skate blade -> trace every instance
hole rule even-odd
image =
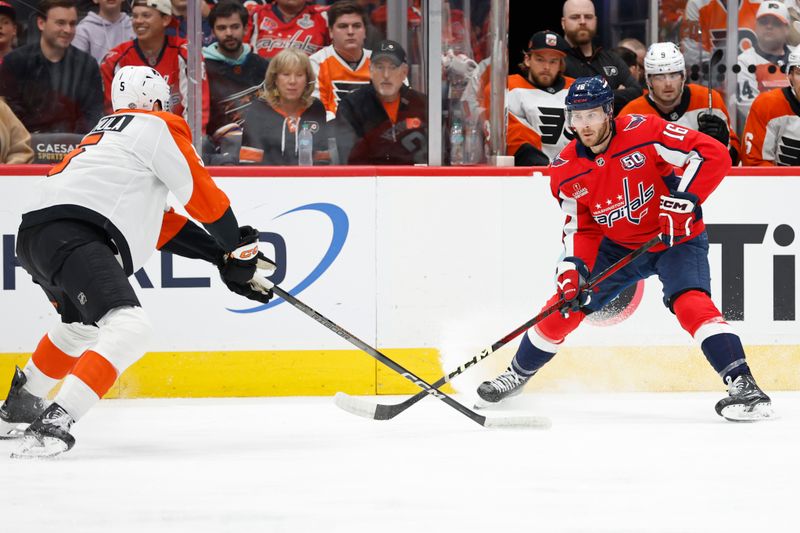
[[[475,400],[474,405],[474,409],[478,410],[482,410],[489,409],[493,407],[498,406],[501,402],[491,402],[483,399],[478,396]]]
[[[737,422],[753,422],[765,420],[772,420],[777,418],[772,408],[771,403],[760,403],[752,406],[740,405],[731,405],[722,409],[720,414],[728,421]]]
[[[17,451],[11,453],[10,457],[14,459],[48,459],[56,457],[68,450],[67,444],[59,439],[49,437],[45,437],[40,440],[36,437],[32,436],[26,436]]]
[[[8,440],[21,438],[24,434],[25,430],[29,424],[25,423],[11,423],[0,420],[0,440]]]

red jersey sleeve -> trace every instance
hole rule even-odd
[[[673,190],[693,193],[699,197],[701,204],[714,191],[731,168],[730,156],[725,146],[705,134],[666,121],[651,115],[648,125],[651,129],[650,135],[655,139],[654,146],[662,171],[661,175],[666,176],[676,168],[682,169]]]

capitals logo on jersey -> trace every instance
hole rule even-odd
[[[625,219],[635,225],[639,225],[642,219],[648,212],[648,208],[643,207],[652,200],[655,195],[655,187],[651,185],[645,189],[644,182],[639,182],[637,186],[637,196],[632,197],[632,191],[630,191],[628,177],[622,178],[622,185],[623,193],[616,196],[616,201],[610,198],[605,201],[605,206],[599,202],[594,205],[593,216],[594,220],[599,224],[607,226],[611,229],[616,221]]]

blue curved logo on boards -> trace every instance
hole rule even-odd
[[[349,231],[349,221],[345,211],[338,206],[327,203],[314,203],[295,208],[278,215],[276,219],[285,215],[301,211],[317,211],[326,215],[331,221],[333,229],[331,242],[326,252],[316,267],[300,282],[288,292],[295,297],[317,280],[331,265],[341,252]],[[277,297],[268,303],[245,309],[237,309],[225,308],[229,311],[236,313],[253,313],[262,311],[272,308],[286,301]]]

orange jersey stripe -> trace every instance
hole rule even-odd
[[[190,216],[202,223],[213,223],[220,219],[225,212],[230,206],[230,202],[227,196],[216,185],[208,172],[205,168],[191,141],[191,134],[185,121],[173,114],[165,112],[154,113],[165,121],[171,134],[188,165],[193,179],[192,195],[185,207]]]
[[[118,374],[116,369],[106,358],[94,351],[89,350],[81,356],[78,362],[72,370],[71,374],[78,378],[88,386],[101,398],[105,395],[117,379]]]
[[[178,234],[188,221],[185,217],[175,212],[173,208],[169,208],[164,214],[161,230],[156,248],[160,250],[163,246]]]
[[[69,373],[79,359],[78,357],[73,357],[64,352],[52,343],[48,335],[44,335],[32,355],[32,359],[35,366],[43,373],[47,376],[53,379],[62,379]]]

